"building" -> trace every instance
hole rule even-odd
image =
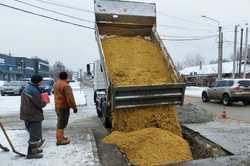
[[[186,81],[188,85],[201,86],[208,86],[213,84],[216,80],[218,76],[218,64],[210,64],[208,65],[203,65],[188,67],[180,71],[180,75],[181,73],[185,78]],[[232,78],[233,68],[233,62],[224,62],[222,66],[222,77],[225,78]],[[250,64],[247,64],[246,69],[246,77],[249,78],[250,78]],[[242,64],[241,67],[242,67],[241,71],[242,71],[241,77],[242,77],[244,69],[244,64]]]
[[[22,70],[18,68],[17,67],[16,61],[15,57],[10,56],[8,55],[0,54],[0,80],[20,80],[22,77]]]
[[[9,55],[0,54],[0,80],[8,80],[6,81],[15,80],[21,80],[24,78],[29,78],[34,74],[39,74],[45,77],[48,77],[49,75],[49,62],[41,59],[39,58],[35,58],[17,57],[13,57]]]

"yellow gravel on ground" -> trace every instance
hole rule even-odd
[[[106,137],[103,141],[109,144],[116,144],[120,149],[122,151],[126,154],[130,162],[135,165],[146,166],[154,166],[163,164],[178,163],[186,161],[192,160],[192,154],[188,144],[183,138],[176,135],[168,131],[162,129],[156,128],[147,128],[144,129],[126,133],[124,132],[117,132],[119,131],[112,132],[112,134]]]

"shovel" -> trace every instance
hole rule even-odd
[[[0,144],[0,149],[1,149],[6,152],[9,152],[9,149],[6,147]]]
[[[27,156],[26,155],[15,150],[15,149],[10,139],[7,134],[6,129],[5,131],[4,127],[0,121],[0,126],[9,144],[13,152],[20,156],[25,157],[23,156]],[[9,150],[8,147],[7,149]],[[4,148],[6,148],[5,146]]]

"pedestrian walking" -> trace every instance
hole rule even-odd
[[[70,109],[73,109],[73,113],[77,113],[77,109],[76,105],[71,86],[69,84],[67,78],[68,80],[68,75],[66,72],[62,72],[59,74],[59,78],[56,82],[54,86],[54,90],[55,108],[57,116],[57,125],[56,138],[57,140],[56,145],[65,145],[70,143],[70,142],[69,138],[65,137],[64,134],[64,130],[67,126],[70,114]]]
[[[31,79],[31,82],[27,84],[23,91],[21,95],[20,117],[21,120],[24,120],[25,126],[29,134],[28,149],[27,155],[27,159],[36,159],[44,157],[41,153],[44,151],[40,148],[44,141],[45,141],[42,136],[42,122],[44,119],[43,111],[43,107],[45,107],[47,103],[43,101],[41,96],[42,92],[40,88],[38,87],[42,84],[43,78],[39,75],[33,75]]]

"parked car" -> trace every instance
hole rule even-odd
[[[234,102],[242,101],[245,105],[250,104],[250,79],[225,79],[227,80],[216,81],[215,85],[208,88],[202,92],[202,101],[204,102],[208,102],[211,100],[218,100],[222,101],[223,104],[227,106]]]
[[[0,92],[3,86],[6,82],[7,81],[0,81]]]
[[[51,78],[45,77],[44,79],[43,77],[43,82],[41,86],[40,87],[44,93],[45,92],[46,92],[50,95],[53,93],[54,89],[53,88],[54,84],[54,80]]]
[[[26,82],[22,81],[11,81],[9,82],[5,82],[1,89],[1,96],[8,95],[20,95],[26,84]]]

